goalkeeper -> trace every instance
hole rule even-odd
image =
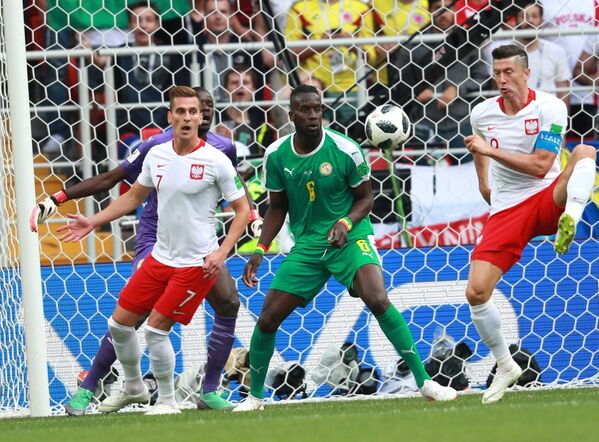
[[[236,407],[234,411],[263,410],[263,388],[270,360],[274,352],[276,332],[283,321],[299,306],[306,306],[320,291],[331,275],[359,296],[376,318],[382,330],[413,372],[421,394],[426,398],[443,401],[455,399],[457,395],[455,390],[432,381],[425,370],[406,322],[389,300],[386,291],[379,257],[373,242],[373,229],[368,217],[373,205],[369,167],[358,144],[337,132],[322,128],[322,115],[323,107],[319,91],[312,86],[300,85],[291,94],[289,116],[295,127],[296,132],[278,140],[267,149],[264,159],[263,185],[269,192],[270,204],[265,216],[265,223],[256,250],[246,265],[242,279],[247,286],[252,287],[257,283],[255,276],[269,245],[281,228],[288,212],[291,231],[295,238],[295,245],[278,270],[268,292],[259,318],[251,339],[250,352],[251,388],[247,399]]]
[[[233,405],[221,397],[216,391],[220,383],[220,376],[234,341],[234,333],[239,305],[239,301],[235,283],[226,267],[222,268],[213,287],[206,299],[215,311],[214,325],[209,339],[204,381],[201,398],[207,407],[214,409],[231,409]],[[43,223],[57,211],[57,206],[68,200],[90,196],[107,190],[123,180],[134,183],[140,173],[144,158],[152,147],[173,139],[172,129],[168,129],[164,132],[143,142],[118,168],[85,180],[67,189],[62,190],[47,198],[33,208],[30,219],[30,229],[36,232],[38,223]],[[88,374],[76,393],[65,407],[66,412],[72,416],[83,416],[91,400],[99,382],[109,371],[116,360],[116,356],[109,331],[102,338],[100,346]],[[157,203],[156,192],[151,192],[140,218],[135,241],[135,256],[132,268],[136,270],[150,253],[156,241],[157,217]],[[230,140],[209,131],[215,113],[214,102],[210,93],[205,88],[195,88],[199,98],[203,120],[198,131],[199,137],[226,154],[234,166],[237,166],[236,148]],[[256,209],[251,211],[251,222],[250,227],[253,235],[258,236],[261,230],[262,222]]]

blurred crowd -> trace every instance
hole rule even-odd
[[[67,105],[78,104],[81,67],[86,66],[91,106],[91,123],[99,159],[106,150],[106,115],[104,109],[108,67],[112,66],[118,108],[116,125],[120,137],[149,128],[163,129],[167,127],[165,97],[173,84],[197,86],[198,81],[212,90],[218,112],[213,130],[235,140],[241,155],[260,155],[272,140],[290,131],[285,105],[292,86],[291,78],[316,85],[325,95],[327,124],[359,138],[361,130],[352,131],[368,109],[360,102],[358,81],[367,94],[367,104],[393,100],[405,107],[415,127],[412,145],[432,143],[445,147],[462,147],[463,137],[471,133],[468,120],[470,108],[495,87],[490,80],[490,53],[493,48],[508,41],[495,38],[446,67],[444,77],[433,81],[425,75],[425,67],[437,61],[450,34],[469,27],[471,17],[490,5],[488,0],[285,0],[269,1],[233,0],[24,0],[29,50],[50,51],[86,48],[93,50],[91,57],[44,57],[30,61],[30,95],[33,105],[45,109],[36,113],[39,128],[34,133],[39,151],[52,159],[65,153],[65,146],[71,146],[72,156],[80,155],[79,113]],[[582,32],[560,36],[520,35],[514,40],[528,51],[531,70],[530,86],[558,95],[569,105],[571,120],[569,138],[595,138],[597,58],[599,54],[598,33]],[[591,29],[598,25],[599,10],[594,0],[519,0],[520,11],[500,25],[505,29]],[[297,46],[292,42],[325,40],[325,45]],[[160,51],[174,45],[188,45],[174,52]],[[368,44],[355,45],[353,38],[371,39]],[[98,50],[120,48],[114,55]],[[427,39],[405,38],[415,35],[431,36]],[[377,43],[372,37],[391,37]],[[286,57],[281,44],[290,45]]]

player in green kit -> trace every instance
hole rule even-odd
[[[390,302],[385,289],[380,260],[373,241],[373,229],[368,217],[373,205],[369,168],[359,144],[342,134],[322,127],[322,105],[320,93],[312,86],[302,85],[293,90],[290,99],[290,120],[294,123],[296,132],[280,139],[270,145],[265,154],[263,175],[264,187],[269,191],[270,205],[264,219],[263,230],[256,250],[246,265],[242,279],[247,286],[253,287],[257,281],[255,276],[266,250],[281,228],[288,212],[290,221],[290,228],[295,238],[295,245],[280,267],[267,293],[261,313],[252,336],[250,348],[251,390],[246,400],[238,405],[233,411],[263,410],[263,388],[269,365],[275,346],[275,334],[283,320],[299,306],[306,306],[320,291],[331,275],[359,296],[376,318],[386,336],[409,366],[424,397],[440,401],[456,399],[457,394],[454,389],[442,386],[431,380],[424,368],[405,320]]]

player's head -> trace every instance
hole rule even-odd
[[[509,99],[522,96],[528,95],[528,79],[530,74],[530,70],[528,66],[528,57],[526,52],[521,46],[511,44],[498,47],[492,51],[493,65],[493,76],[502,97]]]
[[[451,8],[452,1],[447,0],[429,0],[429,11],[432,16],[432,29],[438,32],[446,31],[454,25],[455,21],[455,12]]]
[[[149,45],[156,35],[156,33],[160,27],[160,18],[157,12],[159,10],[151,3],[146,0],[133,3],[127,6],[129,22],[129,29],[133,34],[136,46],[140,46]]]
[[[195,90],[199,100],[200,105],[200,109],[202,113],[202,120],[199,126],[198,130],[198,134],[201,138],[207,131],[209,131],[212,125],[215,113],[214,99],[211,94],[206,88],[198,86],[193,88]]]
[[[531,29],[537,29],[541,27],[543,23],[543,6],[536,1],[538,0],[529,0],[521,4],[522,9],[520,9],[516,16],[516,29],[520,30]],[[535,37],[518,37],[518,41],[527,44],[535,40]]]
[[[319,135],[322,128],[323,105],[320,92],[313,85],[302,84],[291,91],[290,100],[290,106],[289,117],[295,126],[296,132],[307,134]]]
[[[168,123],[172,126],[175,139],[192,139],[197,137],[198,128],[202,120],[202,114],[200,108],[200,102],[196,91],[192,88],[185,86],[174,86],[170,91],[169,95],[170,107],[168,114]]]

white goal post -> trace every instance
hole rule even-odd
[[[25,48],[23,9],[20,2],[3,0],[0,29],[2,45],[0,51],[3,60],[1,72],[5,75],[1,80],[7,87],[7,96],[2,90],[2,109],[8,108],[8,114],[2,115],[2,174],[3,185],[14,179],[14,205],[9,203],[2,206],[8,212],[0,214],[7,225],[8,234],[15,234],[12,225],[16,220],[18,241],[9,241],[8,237],[3,238],[4,244],[18,245],[19,262],[2,259],[4,271],[10,269],[15,272],[14,285],[9,288],[5,286],[1,289],[9,289],[16,303],[22,302],[25,335],[24,346],[26,353],[26,373],[27,385],[13,386],[23,390],[26,397],[25,404],[29,406],[31,416],[49,416],[50,408],[46,349],[45,323],[43,309],[39,246],[37,234],[30,232],[28,208],[33,207],[36,199],[33,169],[33,156]],[[0,408],[12,408],[19,404],[4,404],[3,402],[12,398],[1,397]],[[2,370],[8,372],[11,361],[3,361]],[[8,201],[10,195],[6,193],[6,186],[1,197]],[[20,377],[12,381],[23,382],[26,377]],[[3,255],[8,258],[8,254],[4,249]]]
[[[37,2],[13,0],[0,0],[0,367],[0,417],[19,415],[45,416],[65,413],[63,406],[77,390],[79,377],[89,370],[122,287],[129,278],[138,213],[95,232],[81,243],[60,243],[56,229],[67,221],[67,212],[94,213],[118,196],[118,188],[77,201],[69,200],[34,234],[29,231],[29,214],[36,201],[117,166],[145,138],[167,128],[161,118],[168,103],[163,92],[182,78],[192,86],[203,85],[213,94],[218,117],[211,130],[237,140],[239,168],[263,215],[268,202],[260,183],[263,133],[285,136],[292,130],[287,115],[293,68],[283,67],[284,54],[271,40],[216,43],[211,39],[180,41],[142,45],[128,41],[119,46],[86,47],[85,32],[97,37],[99,29],[53,29]],[[349,113],[362,123],[374,99],[373,84],[389,91],[395,87],[366,74],[371,62],[368,49],[413,43],[409,48],[415,56],[417,45],[441,43],[446,35],[439,33],[382,36],[371,34],[331,40],[319,32],[310,38],[286,39],[287,48],[313,50],[340,61],[353,60],[360,83],[344,93],[337,93],[315,75],[301,75],[302,81],[311,81],[323,89],[328,127],[349,131],[361,143],[371,168],[375,205],[371,216],[389,298],[406,319],[423,360],[435,360],[434,350],[465,343],[474,354],[460,365],[472,388],[484,387],[494,362],[488,348],[481,341],[471,320],[465,293],[470,253],[488,215],[488,207],[480,195],[473,163],[464,145],[449,145],[449,137],[464,135],[459,123],[453,132],[422,115],[409,114],[416,132],[405,148],[387,156],[369,146],[359,125],[342,121]],[[599,386],[599,188],[579,227],[581,233],[566,256],[555,255],[550,238],[536,238],[524,251],[522,259],[501,280],[492,298],[501,312],[506,340],[531,352],[538,363],[543,387]],[[397,355],[362,302],[331,279],[308,307],[298,309],[281,325],[265,391],[268,400],[279,400],[271,383],[296,361],[306,370],[306,394],[310,399],[325,400],[337,394],[353,395],[362,381],[375,396],[402,390]],[[240,281],[243,268],[257,241],[247,240],[226,263],[237,284],[241,305],[237,321],[234,348],[240,373],[246,371],[244,356],[270,283],[289,248],[289,237],[281,237],[266,256],[259,272],[260,283],[251,290]],[[200,379],[215,314],[205,302],[188,327],[174,326],[171,337],[176,353],[176,374],[187,381]],[[505,29],[491,36],[493,42],[520,36],[541,36],[547,39],[599,34],[599,28],[577,29],[556,28],[513,32]],[[249,99],[226,91],[225,76],[230,70],[222,61],[232,64],[233,76],[260,84]],[[318,367],[323,356],[332,356],[346,343],[354,344],[358,358],[338,366]],[[498,92],[486,86],[491,74],[486,72],[478,86],[456,96],[471,105]],[[232,375],[222,388],[232,401],[241,400],[245,385]],[[550,87],[549,93],[568,92],[582,96],[595,94],[592,86]],[[185,11],[185,30],[200,32],[190,11]],[[129,25],[120,15],[132,12],[126,8],[115,13],[122,31]],[[270,52],[272,64],[257,60],[259,51]],[[156,4],[193,4],[185,0],[157,0]],[[172,20],[177,10],[160,11],[165,21]],[[405,96],[414,100],[416,85],[409,85]],[[489,64],[481,46],[476,62]],[[150,370],[146,356],[142,360],[142,372]],[[357,378],[359,364],[366,372],[366,378]],[[469,116],[461,114],[459,122],[468,126]],[[236,111],[249,110],[240,121]],[[247,129],[257,115],[260,124]],[[472,69],[462,83],[473,80]]]

